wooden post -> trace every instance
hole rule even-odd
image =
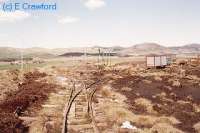
[[[111,50],[109,50],[109,66],[111,66]]]
[[[85,47],[84,54],[84,58],[86,65],[87,63],[87,49]]]
[[[109,63],[109,51],[107,49],[106,56],[106,64],[108,67]]]
[[[102,60],[104,66],[104,51],[102,51]]]
[[[99,69],[100,61],[100,55],[101,51],[99,47],[98,49],[98,54],[99,52],[98,59],[98,67]]]
[[[20,62],[21,66],[21,70],[20,83],[24,82],[23,81],[24,68],[24,64],[23,59],[24,58],[23,53],[23,51],[22,48],[20,52],[21,56],[20,54],[21,58]]]

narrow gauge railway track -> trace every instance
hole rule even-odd
[[[94,132],[97,133],[99,133],[98,127],[96,125],[93,113],[92,102],[93,97],[97,89],[96,87],[92,87],[98,84],[104,80],[97,80],[91,84],[87,86],[85,85],[82,81],[82,84],[84,84],[84,87],[79,88],[81,89],[76,90],[76,85],[74,81],[73,84],[73,85],[71,89],[70,90],[70,96],[68,101],[65,107],[64,112],[64,116],[62,129],[62,133],[67,133],[69,132],[68,127],[68,118],[72,105],[77,97],[81,94],[85,95],[87,98],[86,97],[87,105],[87,113],[91,120],[91,123],[90,123],[92,127]],[[82,92],[85,91],[86,91],[86,94]],[[75,111],[74,113],[76,113]]]

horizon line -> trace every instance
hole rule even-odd
[[[80,46],[64,47],[51,47],[37,46],[23,47],[7,46],[0,46],[0,48],[15,48],[22,49],[37,48],[52,49],[57,49],[62,48],[66,49],[71,48],[94,48],[92,47],[97,48],[99,47],[100,48],[105,48],[118,47],[127,48],[132,47],[137,45],[148,44],[156,44],[161,46],[164,47],[168,48],[173,47],[181,47],[194,44],[200,45],[200,43],[187,43],[182,45],[166,46],[159,43],[153,42],[145,42],[141,43],[137,43],[132,45],[126,46],[119,45],[107,46],[98,45],[84,46]]]

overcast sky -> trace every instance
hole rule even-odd
[[[49,0],[50,4],[56,2],[58,7],[57,11],[34,11],[30,12],[18,11],[11,13],[0,11],[0,46],[25,47],[47,47],[51,48],[62,47],[81,47],[97,45],[106,46],[116,46],[114,45],[128,46],[139,43],[148,42],[155,42],[167,46],[178,46],[190,43],[200,43],[200,0],[56,0]],[[41,0],[33,0],[37,2],[45,2]],[[30,0],[26,0],[26,2],[30,2]],[[6,0],[0,0],[1,2]]]

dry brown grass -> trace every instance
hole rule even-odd
[[[181,85],[181,84],[178,79],[170,79],[167,81],[173,85],[171,86],[180,87]]]
[[[159,124],[155,124],[150,130],[151,133],[157,133],[155,132],[160,133],[184,133],[182,131],[175,128],[171,125],[164,123],[157,123]]]
[[[151,84],[153,82],[150,80],[143,80],[144,83]]]
[[[200,105],[194,104],[193,105],[195,112],[200,112]]]
[[[120,125],[125,121],[130,121],[132,124],[133,122],[135,127],[139,126],[146,127],[148,128],[147,132],[149,133],[151,131],[150,128],[159,123],[162,123],[167,125],[172,129],[169,131],[176,131],[176,129],[174,129],[172,125],[180,123],[176,118],[172,117],[156,116],[157,112],[153,110],[153,105],[151,101],[147,99],[143,98],[139,98],[135,100],[135,104],[145,107],[149,115],[138,115],[134,114],[131,110],[129,110],[127,105],[126,105],[122,96],[120,95],[122,94],[117,95],[118,93],[113,91],[112,89],[107,86],[103,87],[102,90],[106,92],[106,96],[113,94],[112,95],[110,98],[111,99],[115,96],[115,98],[120,102],[117,102],[110,100],[104,100],[103,104],[100,105],[102,110],[103,110],[107,119],[107,123],[112,125],[110,125],[111,129],[115,124],[115,126],[117,125],[119,129],[120,127]],[[165,97],[165,95],[166,94],[162,93],[158,95]],[[146,131],[142,129],[138,132],[146,132]],[[155,127],[152,129],[156,129],[158,127]],[[104,93],[101,94],[105,95]],[[160,131],[162,131],[161,128]]]
[[[130,92],[132,89],[128,87],[124,87],[123,86],[122,91],[126,91]]]
[[[111,86],[107,85],[105,86],[103,86],[99,91],[100,95],[101,95],[105,98],[112,98],[116,95],[115,94],[112,90]]]
[[[7,70],[9,71],[2,70],[4,71],[0,71],[0,101],[3,100],[12,93],[18,90],[19,76],[20,72],[17,70]]]
[[[132,112],[128,110],[116,103],[112,102],[113,103],[109,102],[105,102],[102,106],[104,106],[101,108],[105,110],[104,111],[108,120],[113,121],[116,123],[120,124],[124,121],[126,120],[130,120],[132,118],[133,114]]]
[[[160,76],[156,76],[153,78],[157,81],[162,81],[162,78]]]
[[[200,122],[197,123],[193,126],[197,133],[200,133]]]
[[[183,76],[184,78],[186,74],[185,70],[181,69],[180,70],[180,75],[181,79]]]
[[[118,125],[125,121],[129,121],[138,125],[146,127],[151,127],[157,123],[166,123],[170,125],[176,124],[180,122],[179,121],[173,117],[159,117],[151,115],[137,115],[133,113],[125,107],[121,106],[118,104],[111,103],[107,102],[106,101],[103,105],[103,108],[107,118],[108,118],[109,121],[114,121],[112,122]]]
[[[57,88],[57,92],[56,93],[52,93],[50,94],[48,99],[42,106],[43,108],[37,111],[36,115],[38,116],[36,121],[35,121],[30,125],[29,130],[30,133],[39,133],[52,132],[56,133],[61,132],[62,119],[63,115],[63,110],[64,106],[66,103],[67,95],[63,97],[62,95],[58,95],[58,93],[61,94],[63,93],[64,94],[68,92],[66,88]],[[52,79],[52,81],[50,82],[56,81]],[[49,104],[49,108],[48,106]]]
[[[108,98],[112,96],[112,95],[111,91],[106,89],[102,89],[100,92],[102,96]]]
[[[137,98],[135,101],[136,105],[144,107],[148,113],[152,114],[156,114],[157,112],[153,110],[153,105],[151,101],[147,99],[143,98]]]

